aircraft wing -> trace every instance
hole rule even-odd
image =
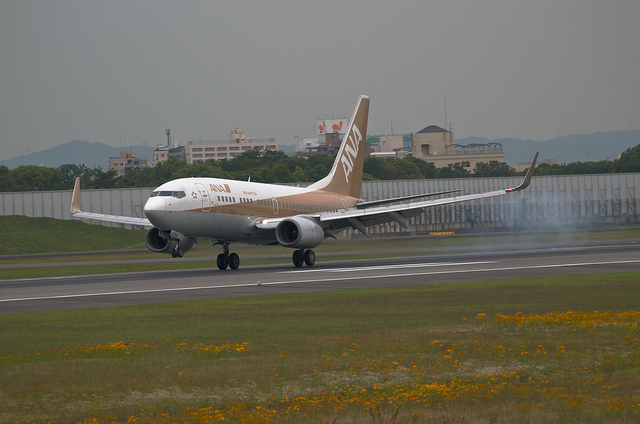
[[[112,215],[94,213],[78,211],[71,214],[74,219],[89,219],[97,221],[133,225],[146,227],[151,228],[153,226],[147,218],[132,217]]]
[[[368,234],[366,227],[383,223],[395,221],[403,227],[409,229],[409,219],[422,213],[423,210],[430,207],[455,203],[503,195],[509,192],[505,190],[498,190],[490,192],[450,197],[441,199],[402,203],[394,205],[374,207],[365,209],[349,209],[337,212],[325,214],[311,215],[321,222],[330,223],[329,228],[338,229],[352,226],[367,236]]]
[[[440,199],[417,201],[410,201],[416,198],[433,195],[455,193],[457,190],[438,193],[424,194],[364,203],[365,207],[361,204],[356,207],[334,212],[319,213],[306,215],[316,220],[320,223],[325,223],[326,231],[337,230],[352,227],[368,236],[367,227],[374,225],[395,221],[403,227],[409,229],[409,219],[421,214],[423,210],[430,207],[462,202],[505,195],[509,193],[526,189],[530,184],[537,159],[537,152],[522,183],[517,187],[482,193],[456,196]],[[273,230],[279,222],[287,218],[276,218],[256,222],[256,228]],[[397,204],[389,205],[384,203],[394,202]]]
[[[413,202],[408,200],[417,196],[407,196],[405,200],[393,205],[386,205],[363,208],[353,208],[331,213],[326,213],[311,215],[319,221],[330,224],[327,228],[337,230],[342,228],[353,227],[368,236],[367,227],[373,225],[395,221],[407,230],[409,226],[408,219],[422,213],[425,208],[499,196],[526,189],[530,184],[537,159],[537,152],[522,183],[516,187],[488,192],[450,197],[446,198]]]
[[[73,219],[89,219],[103,222],[107,222],[140,226],[151,228],[153,226],[150,221],[146,218],[132,217],[112,215],[87,212],[83,212],[80,207],[80,178],[78,177],[75,182],[70,211],[71,211]]]

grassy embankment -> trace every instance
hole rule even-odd
[[[32,254],[58,252],[74,252],[108,250],[145,248],[144,238],[146,231],[142,230],[128,230],[121,228],[113,228],[96,225],[90,225],[79,221],[63,220],[48,218],[33,218],[21,216],[0,216],[0,222],[3,243],[0,243],[0,255]]]
[[[58,256],[15,258],[8,256],[0,258],[0,265],[22,265],[23,269],[5,269],[0,271],[0,279],[111,273],[140,271],[215,267],[215,258],[221,251],[220,246],[210,247],[208,241],[203,240],[182,259],[173,259],[168,255],[149,252],[127,251],[133,249],[146,249],[144,241],[145,230],[128,230],[87,224],[77,221],[66,221],[44,218],[13,217],[0,217],[0,225],[4,229],[2,238],[5,242],[0,244],[0,255],[14,255],[112,250],[122,250],[122,252],[74,255],[66,253]],[[365,258],[389,256],[407,256],[467,252],[484,248],[496,250],[511,248],[513,244],[530,247],[543,243],[563,243],[590,242],[601,239],[619,239],[640,238],[640,229],[626,229],[616,231],[525,234],[471,235],[460,237],[426,237],[375,239],[329,240],[315,249],[319,260],[331,260]],[[256,247],[233,244],[231,249],[241,256],[241,266],[271,263],[290,263],[291,250],[276,246]],[[96,265],[78,266],[79,262],[99,261]],[[38,264],[38,267],[24,268],[27,264]]]
[[[235,298],[110,308],[4,315],[0,321],[0,422],[164,423],[379,423],[383,422],[450,423],[552,422],[623,423],[640,421],[640,285],[640,272],[437,285],[399,289],[380,289]]]

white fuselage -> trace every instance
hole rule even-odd
[[[272,233],[256,231],[255,224],[269,218],[278,218],[296,215],[312,215],[320,212],[339,210],[355,206],[359,199],[348,196],[314,189],[211,178],[185,178],[170,181],[158,187],[153,193],[144,206],[145,215],[156,228],[163,231],[175,231],[189,237],[205,237],[214,239],[256,244],[269,244],[275,241]]]

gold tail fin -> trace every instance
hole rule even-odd
[[[310,188],[323,190],[359,198],[361,193],[364,159],[366,140],[368,119],[369,105],[370,100],[368,96],[362,95],[358,101],[340,148],[330,172],[326,177],[310,186]]]

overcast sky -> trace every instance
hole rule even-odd
[[[236,0],[222,1],[56,1],[0,0],[0,159],[8,159],[77,139],[122,146],[165,143],[165,129],[171,128],[175,141],[224,139],[238,126],[254,138],[275,138],[279,144],[293,144],[295,136],[315,136],[317,117],[351,114],[359,94],[371,95],[369,134],[390,134],[392,122],[394,134],[416,132],[431,124],[445,126],[445,107],[457,139],[473,136],[545,140],[568,134],[640,128],[640,0],[463,0],[255,1]]]

